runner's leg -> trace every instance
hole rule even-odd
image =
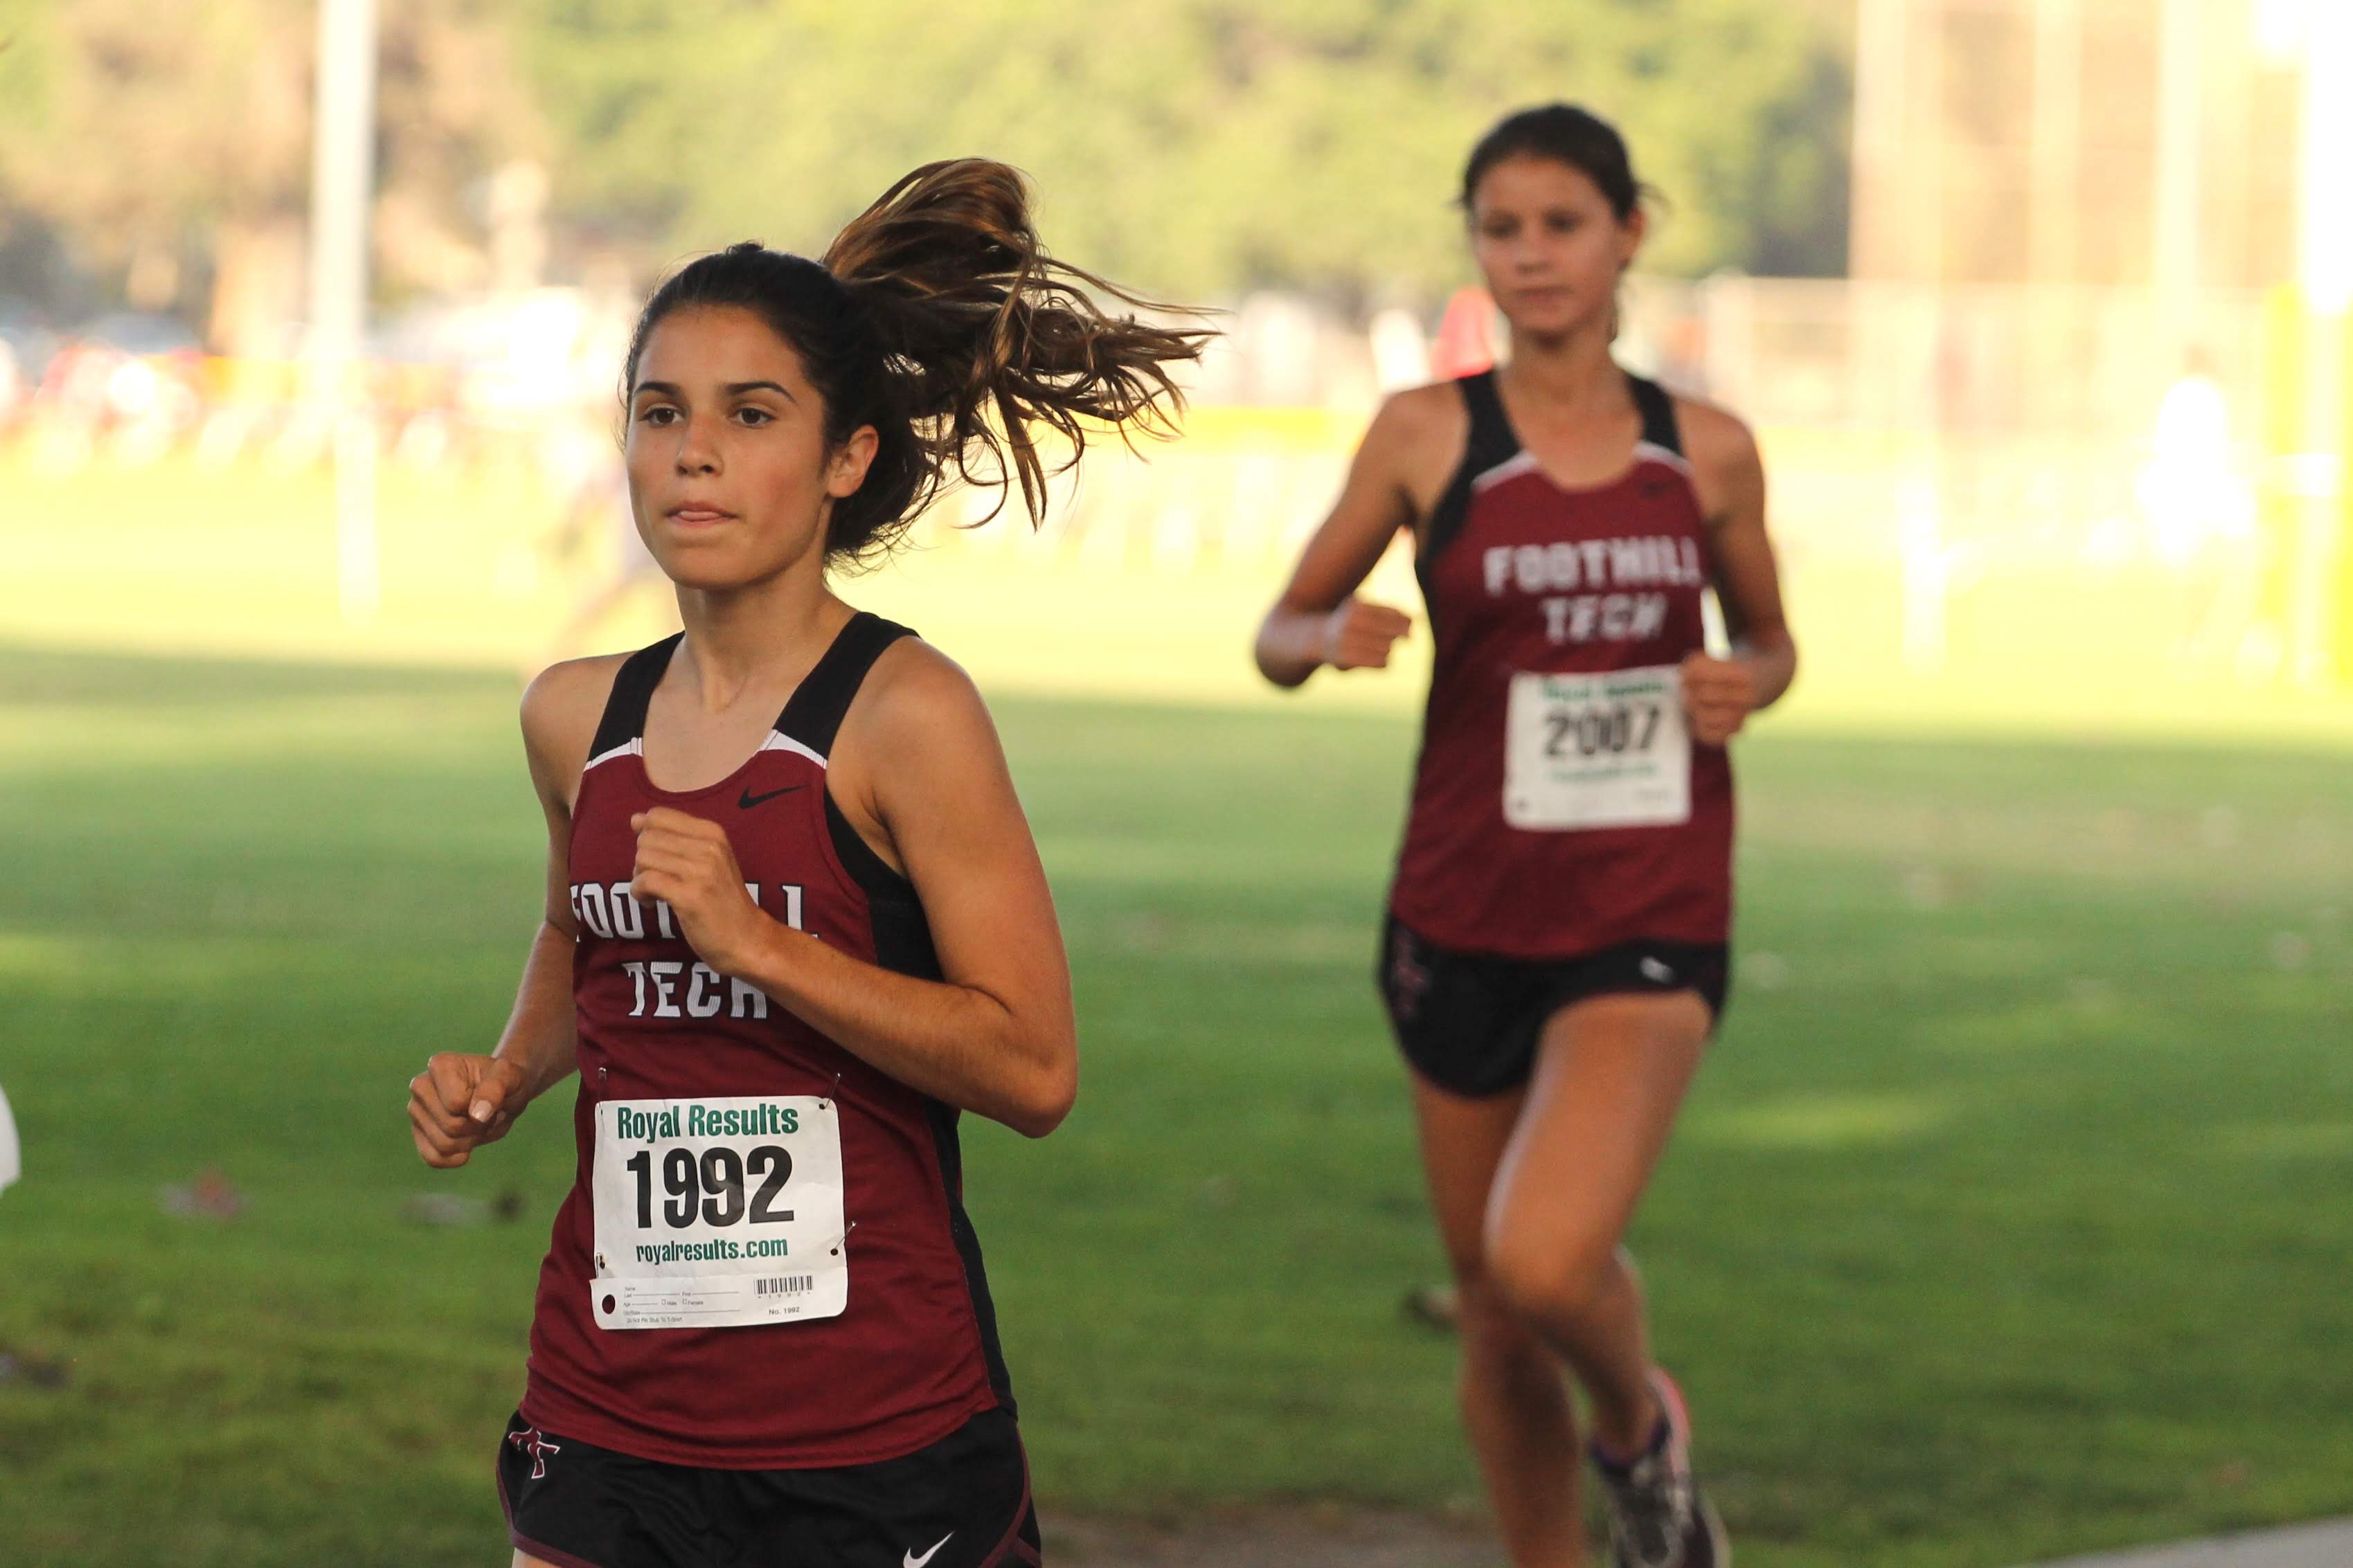
[[[1443,1092],[1415,1075],[1413,1089],[1422,1154],[1437,1219],[1456,1283],[1462,1357],[1458,1392],[1464,1423],[1487,1485],[1500,1532],[1514,1568],[1577,1568],[1585,1562],[1577,1494],[1580,1458],[1574,1417],[1558,1358],[1529,1324],[1503,1302],[1489,1277],[1482,1240],[1496,1172],[1522,1111],[1522,1092],[1473,1100]]]
[[[1695,994],[1606,994],[1574,1003],[1547,1020],[1523,1110],[1502,1155],[1484,1217],[1482,1253],[1494,1292],[1567,1361],[1591,1400],[1597,1436],[1614,1453],[1632,1454],[1649,1439],[1658,1416],[1640,1286],[1620,1243],[1663,1148],[1712,1029],[1712,1015]]]

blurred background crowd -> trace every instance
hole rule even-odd
[[[287,0],[156,8],[129,0],[37,0],[16,7],[0,68],[0,445],[25,570],[76,575],[81,558],[35,514],[97,472],[126,486],[123,509],[185,546],[216,501],[241,542],[154,553],[79,530],[79,547],[180,573],[338,540],[331,617],[301,644],[535,658],[564,647],[636,595],[613,466],[613,382],[636,301],[677,258],[747,236],[810,252],[896,174],[928,156],[985,151],[1031,171],[1059,251],[1161,298],[1218,306],[1226,334],[1196,380],[1196,439],[1092,482],[1049,523],[1050,564],[1080,555],[1261,595],[1321,506],[1380,392],[1482,363],[1493,341],[1448,203],[1468,140],[1505,107],[1574,92],[1620,120],[1661,201],[1620,347],[1630,363],[1737,409],[1763,432],[1798,611],[1818,654],[1803,700],[1869,710],[2023,705],[2130,721],[2155,668],[2233,714],[2342,689],[2353,661],[2342,450],[2353,222],[2328,163],[2351,74],[2343,8],[2317,0],[1714,0],[1520,13],[1455,0],[1390,8],[1192,0],[1143,10],[1113,37],[1096,16],[1013,0],[930,9],[885,0],[858,19],[707,0],[430,0],[384,8],[374,54],[340,89],[369,100],[359,197],[342,196],[309,112],[322,12]],[[301,594],[184,632],[239,644],[307,624]],[[47,635],[110,619],[81,595],[0,611]],[[359,218],[346,279],[310,238],[342,200]],[[267,492],[288,532],[257,540],[244,495]],[[320,328],[339,286],[360,304],[342,343]]]

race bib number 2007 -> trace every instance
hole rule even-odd
[[[606,1330],[724,1327],[829,1317],[843,1312],[849,1297],[838,1109],[826,1098],[759,1096],[599,1102],[593,1174],[596,1254],[590,1300],[594,1321]]]
[[[1589,674],[1558,675],[1523,672],[1512,678],[1506,723],[1504,817],[1511,826],[1534,831],[1682,824],[1691,817],[1691,740],[1682,704],[1678,668],[1662,666]]]

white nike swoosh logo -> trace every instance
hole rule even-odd
[[[923,1568],[953,1537],[955,1532],[951,1531],[949,1535],[943,1538],[931,1548],[918,1556],[910,1550],[902,1555],[902,1568]]]

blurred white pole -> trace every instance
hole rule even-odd
[[[314,154],[310,244],[311,346],[319,395],[332,401],[339,603],[347,622],[372,620],[380,602],[380,569],[375,510],[375,426],[353,373],[365,326],[375,122],[377,24],[375,0],[320,0],[314,94]]]
[[[2253,27],[2257,52],[2265,63],[2276,66],[2291,62],[2302,47],[2306,20],[2315,0],[2254,0]]]
[[[2306,437],[2294,467],[2302,503],[2290,626],[2295,678],[2303,685],[2318,686],[2329,679],[2331,614],[2346,615],[2349,606],[2336,603],[2346,469],[2348,311],[2353,308],[2353,207],[2345,195],[2345,155],[2353,143],[2353,4],[2335,1],[2310,6],[2305,16],[2306,58],[2298,191],[2298,280],[2310,314],[2306,351]]]
[[[1370,325],[1369,341],[1377,390],[1384,395],[1430,381],[1431,373],[1429,343],[1419,319],[1409,310],[1393,307],[1377,311]]]
[[[21,1165],[19,1138],[5,1093],[0,1091],[0,1192],[14,1184],[21,1174]]]
[[[2031,389],[2063,387],[2081,361],[2077,323],[2082,320],[2081,237],[2084,222],[2083,106],[2084,0],[2035,0],[2032,7],[2027,267],[2028,337],[2021,346],[2030,410],[2039,402]],[[2074,495],[2084,482],[2074,466],[2054,465],[2047,470],[2053,505],[2072,511],[2084,503]]]
[[[1851,157],[1855,195],[1851,205],[1850,273],[1856,278],[1904,278],[1915,275],[1897,252],[1905,227],[1894,210],[1905,173],[1901,154],[1905,128],[1906,11],[1911,0],[1859,0]]]
[[[1949,559],[1942,532],[1940,496],[1933,476],[1922,473],[1903,480],[1898,496],[1899,546],[1901,562],[1902,649],[1905,667],[1918,673],[1934,673],[1943,668],[1947,652],[1947,621]]]
[[[2299,276],[2316,312],[2340,318],[2353,306],[2353,206],[2348,206],[2345,180],[2347,151],[2353,146],[2353,6],[2333,4],[2312,6],[2306,19],[2306,61],[2301,142],[2299,206]]]
[[[2035,7],[2031,125],[2034,186],[2030,211],[2030,284],[2059,287],[2077,281],[2082,189],[2080,181],[2082,43],[2081,0],[2038,0]]]
[[[2158,314],[2156,349],[2165,358],[2157,369],[2169,382],[2182,374],[2181,357],[2189,345],[2200,267],[2199,232],[2201,200],[2201,94],[2203,0],[2163,0],[2160,27],[2156,150],[2153,171],[2152,279]]]
[[[1947,0],[1930,0],[1923,8],[1924,24],[1911,40],[1915,63],[1907,60],[1906,103],[1920,106],[1906,110],[1915,116],[1920,140],[1920,152],[1907,165],[1904,178],[1914,203],[1905,218],[1917,253],[1925,258],[1924,280],[1941,292],[1948,280],[1946,233],[1946,153],[1950,133],[1947,89]]]

